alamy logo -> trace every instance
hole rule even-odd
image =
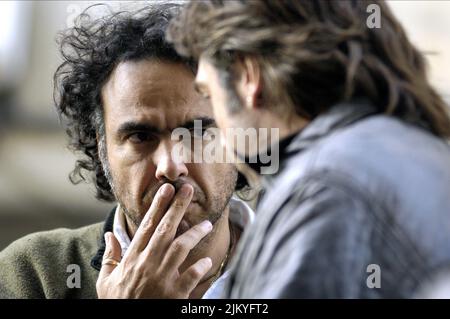
[[[227,128],[224,134],[216,127],[203,128],[202,120],[195,120],[193,129],[189,129],[181,127],[173,130],[171,136],[171,141],[177,141],[171,153],[172,160],[175,162],[194,163],[253,163],[260,162],[260,174],[273,174],[277,172],[279,168],[279,151],[277,147],[271,147],[279,141],[279,128],[249,128],[245,129],[241,128]],[[258,158],[254,157],[244,160],[241,154],[257,154]]]
[[[377,4],[371,4],[367,6],[366,12],[371,14],[367,17],[366,23],[367,27],[371,29],[376,28],[381,28],[381,10],[379,5]]]
[[[375,264],[369,264],[366,269],[366,272],[371,274],[367,277],[366,283],[367,287],[371,289],[376,288],[381,288],[381,269],[379,265]]]
[[[71,289],[77,288],[77,289],[81,288],[81,270],[79,265],[75,264],[71,264],[67,266],[66,272],[71,274],[67,277],[66,283],[68,288]]]

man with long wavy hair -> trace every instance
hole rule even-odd
[[[447,141],[450,136],[450,121],[447,107],[428,81],[424,57],[411,43],[402,27],[383,1],[264,0],[258,1],[198,0],[190,2],[171,26],[168,35],[179,53],[199,61],[195,86],[204,97],[211,100],[220,129],[238,128],[279,129],[279,141],[267,147],[280,152],[280,170],[275,174],[263,176],[266,192],[259,204],[256,221],[245,234],[227,288],[227,298],[323,298],[369,298],[412,297],[433,277],[450,265],[450,149]],[[241,158],[257,160],[250,166],[260,172],[259,154],[267,149],[234,150]],[[369,3],[380,9],[380,28],[369,28],[367,23]]]

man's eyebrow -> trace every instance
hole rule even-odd
[[[201,121],[202,123],[202,127],[206,128],[210,127],[214,127],[216,126],[216,122],[213,118],[207,117],[199,117],[194,119],[193,119],[184,123],[185,124],[180,125],[180,127],[188,129],[193,129],[194,127],[195,122],[193,121]]]
[[[151,125],[146,123],[132,122],[126,122],[122,124],[121,124],[118,130],[118,134],[121,135],[125,135],[134,132],[148,132],[157,134],[162,132],[157,128]]]

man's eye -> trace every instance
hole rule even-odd
[[[144,132],[137,132],[132,134],[128,136],[128,138],[130,142],[137,144],[138,144],[151,141],[153,140],[153,136],[151,134]]]

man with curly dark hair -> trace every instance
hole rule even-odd
[[[84,154],[70,176],[73,183],[92,178],[96,187],[98,199],[119,202],[105,222],[74,230],[63,229],[34,234],[18,240],[0,253],[0,276],[5,296],[24,298],[192,298],[219,296],[227,274],[226,267],[245,224],[252,219],[251,209],[243,202],[232,196],[235,190],[240,190],[245,183],[233,164],[182,161],[173,156],[173,151],[179,143],[171,133],[176,127],[192,132],[190,143],[208,143],[204,135],[207,129],[215,126],[211,107],[194,89],[195,65],[179,56],[164,38],[169,20],[178,9],[177,5],[160,5],[133,12],[119,12],[93,21],[87,10],[78,17],[74,27],[65,31],[59,40],[64,61],[55,72],[55,100],[58,112],[67,128],[71,148]]]

